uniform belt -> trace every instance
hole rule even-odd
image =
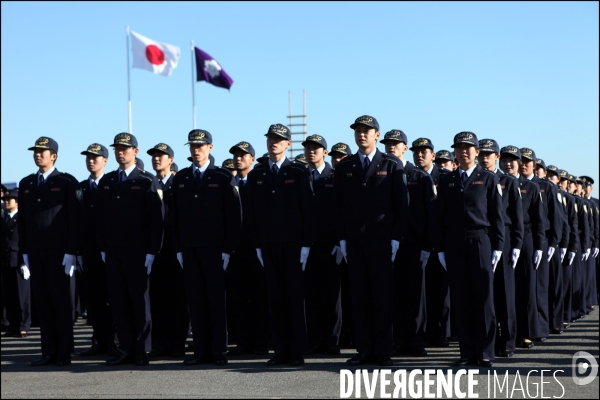
[[[465,232],[465,238],[468,239],[476,238],[487,234],[487,228],[483,228],[481,229],[473,230],[469,230]]]

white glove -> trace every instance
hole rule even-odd
[[[82,272],[84,272],[83,265],[83,261],[82,256],[77,256],[77,269],[81,271]]]
[[[30,272],[27,266],[26,265],[22,265],[20,269],[23,276],[23,279],[28,280],[30,276]]]
[[[552,258],[555,252],[555,247],[549,247],[548,250],[547,254],[548,256],[548,261],[549,263]]]
[[[101,257],[103,262],[105,263],[106,261],[106,252],[101,252]]]
[[[339,246],[344,258],[347,264],[347,244],[345,240],[341,240],[340,242],[340,246]]]
[[[64,270],[65,274],[66,274],[71,277],[73,276],[74,266],[76,263],[76,257],[75,255],[65,254],[63,260],[62,264],[65,268]]]
[[[569,258],[569,265],[572,265],[574,259],[576,255],[575,252],[569,252],[568,256]]]
[[[24,264],[28,267],[30,265],[29,262],[28,254],[23,254]]]
[[[534,254],[534,262],[536,270],[537,270],[541,261],[543,252],[541,251],[543,250],[536,250]]]
[[[182,269],[183,269],[183,259],[182,252],[178,252],[177,255],[177,259],[179,262]]]
[[[522,250],[514,248],[511,253],[512,268],[515,269],[517,264],[518,259],[520,255],[520,251]]]
[[[443,252],[439,252],[438,254],[438,258],[441,264],[446,271],[447,269],[445,257],[445,253]]]
[[[147,274],[149,275],[151,273],[153,261],[154,261],[155,255],[149,254],[148,255],[147,253],[145,262],[145,266],[147,269]]]
[[[396,254],[399,248],[400,243],[396,240],[391,240],[392,254],[391,262],[392,261],[393,263],[396,257]]]
[[[256,249],[257,258],[258,258],[260,262],[262,267],[264,268],[264,264],[262,254],[262,250],[259,248]]]
[[[222,253],[223,266],[223,270],[226,271],[230,259],[230,255],[226,253]]]
[[[495,270],[499,261],[500,260],[502,255],[502,251],[496,250],[494,252],[493,250],[492,258],[491,262],[493,267],[493,272],[495,272]]]
[[[302,247],[301,250],[300,258],[300,262],[302,265],[302,271],[305,271],[306,265],[307,260],[309,255],[310,249],[310,247]]]
[[[561,248],[560,251],[560,255],[561,263],[562,263],[567,252],[567,249],[565,248]]]
[[[582,259],[581,259],[582,261],[587,260],[590,254],[591,249],[589,247],[582,255]]]
[[[421,265],[422,269],[425,268],[425,267],[430,256],[430,252],[424,251],[422,249],[420,256]]]
[[[338,246],[334,246],[331,255],[336,255],[336,263],[338,266],[341,262],[344,256],[343,255],[340,247]]]
[[[595,258],[597,257],[600,251],[600,248],[594,248],[594,251],[592,256]]]

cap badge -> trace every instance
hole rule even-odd
[[[167,145],[166,144],[160,143],[155,146],[155,149],[160,150],[165,150],[167,149]]]

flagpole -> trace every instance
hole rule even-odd
[[[127,63],[127,72],[128,94],[128,119],[129,133],[132,134],[132,110],[131,106],[130,85],[130,75],[129,48],[129,42],[130,30],[128,25],[126,28],[126,41]]]
[[[195,91],[194,70],[194,61],[195,57],[194,46],[194,42],[195,41],[191,40],[191,67],[192,89],[192,94],[193,116],[193,129],[196,129],[196,116],[195,97]]]

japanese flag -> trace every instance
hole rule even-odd
[[[170,76],[172,72],[177,66],[181,53],[180,48],[176,46],[164,43],[156,42],[135,32],[131,31],[131,35],[133,59],[133,63],[132,68],[138,68],[148,70],[164,76]]]

